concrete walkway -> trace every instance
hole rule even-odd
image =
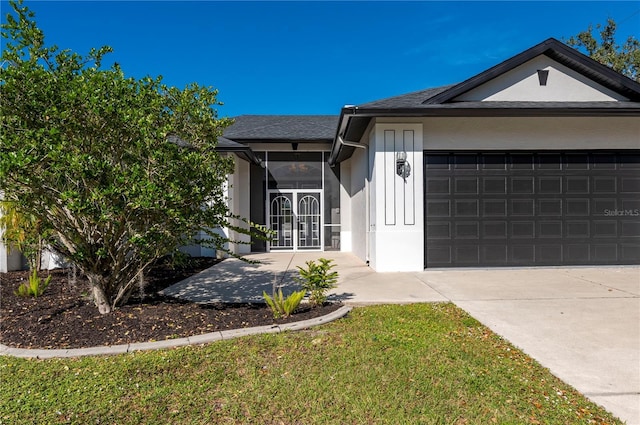
[[[335,252],[254,254],[247,257],[262,264],[247,264],[234,259],[227,260],[166,290],[166,294],[197,301],[262,301],[262,290],[271,293],[273,284],[282,285],[285,295],[296,287],[292,278],[297,275],[296,265],[303,266],[306,261],[322,257],[334,259],[340,276],[338,287],[332,293],[332,298],[350,305],[451,301],[548,368],[555,375],[630,424],[640,425],[640,267],[612,267],[431,270],[413,273],[375,273],[352,254]]]
[[[164,290],[164,294],[198,302],[224,301],[229,302],[264,302],[263,291],[271,295],[274,283],[277,287],[282,287],[285,295],[299,288],[293,278],[298,275],[297,266],[305,267],[305,262],[322,258],[333,259],[339,274],[338,288],[330,292],[330,298],[352,305],[447,301],[449,300],[432,288],[421,279],[421,273],[376,273],[359,259],[350,253],[332,252],[299,252],[297,253],[272,253],[246,255],[247,259],[261,262],[257,264],[249,264],[236,259],[227,259],[213,267],[174,285]]]

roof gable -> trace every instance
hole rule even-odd
[[[440,104],[464,100],[478,100],[477,95],[482,91],[481,86],[488,84],[486,89],[500,87],[500,79],[503,83],[524,70],[530,70],[531,65],[536,63],[535,59],[546,61],[548,67],[552,66],[554,70],[572,78],[577,82],[583,83],[579,86],[583,89],[589,87],[608,96],[610,100],[619,100],[640,101],[640,84],[618,73],[555,39],[551,38],[443,92],[424,100],[423,105]],[[601,101],[593,90],[585,90],[589,93],[583,101]],[[573,101],[562,98],[555,101]],[[526,101],[530,99],[525,98],[520,100]],[[533,78],[538,79],[537,74]]]
[[[452,100],[453,102],[466,101],[522,101],[583,102],[616,101],[628,101],[628,98],[588,78],[582,74],[560,63],[545,55],[540,55],[458,96]]]

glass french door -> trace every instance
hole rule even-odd
[[[269,226],[273,233],[269,246],[269,250],[322,250],[322,244],[322,190],[293,190],[289,191],[269,191],[267,208]]]

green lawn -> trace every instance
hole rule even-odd
[[[51,424],[66,423],[89,424],[212,424],[217,423],[290,424],[558,424],[621,423],[554,377],[544,368],[451,304],[415,304],[400,306],[379,306],[354,309],[346,318],[308,331],[263,335],[215,343],[206,346],[105,357],[38,361],[1,357],[0,362],[0,424]]]

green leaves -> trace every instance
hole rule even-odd
[[[22,212],[35,216],[45,229],[52,229],[46,243],[76,262],[113,307],[124,301],[137,276],[156,258],[171,252],[198,231],[229,225],[231,215],[226,204],[224,190],[227,174],[233,170],[233,160],[221,157],[215,150],[217,139],[231,120],[218,118],[214,106],[219,104],[216,90],[191,84],[183,89],[164,86],[161,77],[127,78],[117,64],[107,69],[102,67],[104,56],[112,50],[108,47],[93,49],[84,57],[72,51],[44,46],[44,35],[32,19],[33,14],[19,3],[12,2],[13,12],[2,27],[5,44],[0,72],[0,183],[6,199],[16,204]],[[222,245],[229,240],[217,237],[213,242]]]
[[[263,291],[263,298],[274,314],[274,318],[289,317],[297,308],[306,294],[305,290],[293,292],[285,298],[280,287],[277,292],[275,290],[272,297],[267,294],[266,291]]]
[[[640,41],[631,35],[621,46],[616,42],[615,35],[617,24],[613,19],[609,18],[606,25],[597,24],[595,28],[598,32],[599,42],[593,34],[594,30],[593,25],[589,25],[588,29],[576,35],[571,37],[566,41],[569,46],[576,47],[583,47],[591,58],[634,80],[640,82]]]
[[[335,265],[331,259],[320,258],[317,263],[314,261],[306,261],[307,268],[297,266],[300,275],[295,280],[302,285],[303,290],[311,292],[309,300],[312,305],[321,305],[325,303],[327,298],[327,292],[331,289],[335,288],[338,280],[338,272],[331,270]]]
[[[31,296],[36,298],[41,295],[46,289],[49,285],[51,281],[51,275],[47,276],[47,277],[44,281],[39,278],[37,270],[34,268],[29,276],[29,281],[21,284],[18,288],[14,293],[15,295],[25,297]]]

